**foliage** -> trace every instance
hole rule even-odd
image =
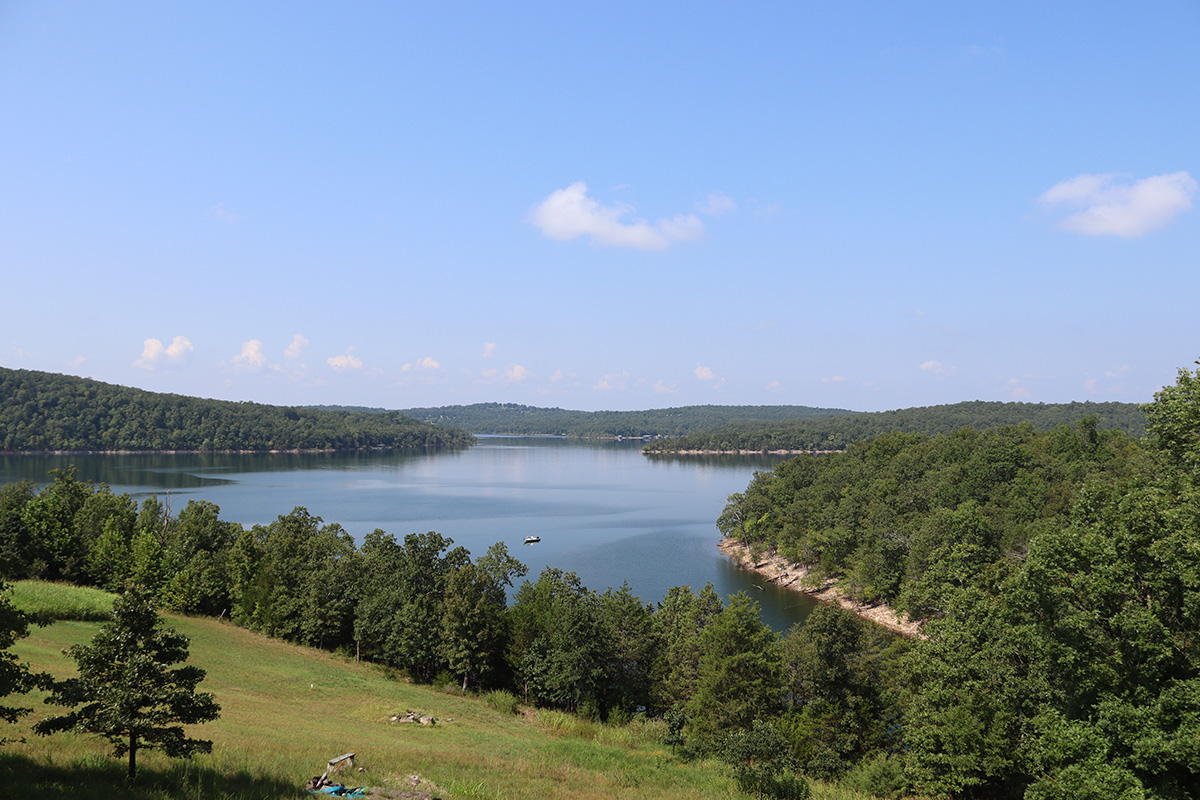
[[[840,451],[857,442],[867,441],[891,433],[916,433],[928,436],[946,435],[965,427],[982,430],[1027,423],[1042,431],[1072,424],[1080,418],[1095,416],[1104,430],[1118,430],[1138,439],[1145,433],[1145,418],[1137,404],[1078,402],[1058,404],[970,401],[962,403],[885,411],[823,416],[787,421],[737,422],[646,445],[645,450],[652,453],[666,453],[686,451],[753,452],[782,451]]]
[[[419,422],[396,412],[373,413],[284,407],[203,399],[149,392],[66,375],[0,368],[0,451],[125,451],[259,451],[305,449],[354,449],[376,447],[422,447],[471,444],[475,439],[468,433]]]
[[[743,593],[737,593],[721,612],[714,617],[701,636],[701,654],[695,692],[686,705],[689,735],[701,743],[714,741],[728,731],[749,727],[756,718],[772,716],[781,709],[781,664],[777,635],[762,623],[756,603]]]
[[[1101,431],[1095,418],[1086,418],[1077,425],[1040,433],[1028,424],[983,431],[964,429],[938,436],[894,433],[854,445],[843,453],[798,456],[781,463],[771,472],[757,473],[745,492],[733,495],[717,523],[722,533],[752,545],[779,551],[795,561],[813,565],[819,575],[841,578],[842,588],[864,602],[886,601],[922,619],[944,615],[950,591],[992,580],[1025,557],[1031,541],[1042,532],[1067,524],[1074,497],[1087,479],[1116,481],[1151,469],[1148,456],[1138,445],[1117,431]]]
[[[780,800],[804,800],[810,796],[810,789],[807,781],[798,775],[799,765],[789,751],[787,740],[769,723],[761,719],[755,721],[749,729],[741,730],[726,737],[721,750],[721,758],[732,767],[735,780],[742,791],[764,798],[776,798]]]
[[[54,683],[48,703],[75,708],[64,715],[47,717],[35,726],[35,732],[44,735],[70,730],[105,737],[113,746],[112,757],[128,756],[128,778],[135,778],[137,750],[145,748],[159,749],[171,757],[187,758],[196,752],[211,752],[212,742],[187,738],[182,726],[217,719],[220,708],[210,694],[194,691],[206,673],[196,666],[169,667],[188,660],[188,637],[164,628],[150,601],[133,591],[114,602],[112,621],[101,628],[90,645],[74,645],[67,652],[78,666],[78,676]]]

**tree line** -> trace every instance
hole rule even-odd
[[[374,413],[275,406],[214,400],[151,392],[66,375],[0,368],[0,451],[218,451],[341,450],[380,447],[422,447],[468,445],[475,441],[469,433],[416,421],[396,412]]]
[[[1071,424],[1085,416],[1097,416],[1100,428],[1119,430],[1136,439],[1145,435],[1145,418],[1138,404],[1077,402],[1057,404],[969,401],[954,404],[783,421],[733,422],[719,427],[648,444],[643,448],[650,453],[676,453],[682,451],[840,451],[855,443],[890,433],[917,433],[929,436],[947,434],[965,427],[982,430],[1027,422],[1039,430],[1048,430],[1063,424]]]
[[[404,409],[400,413],[429,423],[459,427],[482,434],[555,435],[584,438],[603,438],[674,437],[705,430],[739,421],[750,422],[804,419],[857,413],[849,410],[785,405],[751,406],[731,406],[705,405],[635,411],[597,411],[593,412],[502,403],[479,403],[481,404]]]

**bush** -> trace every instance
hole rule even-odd
[[[875,796],[895,799],[903,797],[908,787],[905,779],[903,762],[899,756],[886,753],[878,753],[874,758],[863,761],[843,777],[844,783],[858,791]]]
[[[492,690],[482,695],[483,702],[490,707],[502,713],[514,715],[518,713],[518,698],[509,692],[504,690]]]
[[[798,764],[791,754],[787,741],[773,725],[763,720],[755,720],[751,729],[727,736],[720,757],[733,768],[733,776],[742,791],[761,797],[782,800],[804,800],[809,797],[810,788],[806,779],[797,774]]]

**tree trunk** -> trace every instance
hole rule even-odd
[[[135,777],[136,771],[136,760],[137,736],[135,732],[130,732],[129,754],[128,779],[132,781]]]

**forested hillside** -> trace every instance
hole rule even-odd
[[[588,438],[678,436],[736,422],[760,422],[776,420],[794,420],[856,414],[848,410],[794,406],[729,406],[707,405],[637,411],[602,411],[592,412],[497,403],[405,409],[399,413],[430,423],[459,427],[480,434],[556,435]]]
[[[756,477],[744,493],[734,495],[721,518],[721,530],[755,548],[780,550],[863,598],[885,600],[925,620],[924,635],[900,661],[904,772],[907,785],[929,795],[980,798],[1196,798],[1200,764],[1200,534],[1200,373],[1183,372],[1146,407],[1149,450],[1117,431],[1101,431],[1095,417],[1045,433],[1028,424],[983,432],[963,429],[947,435],[893,434],[851,445],[844,453],[800,456]]]
[[[1057,404],[969,401],[955,404],[777,422],[739,422],[645,446],[648,452],[713,451],[821,451],[842,450],[852,443],[893,432],[933,435],[949,433],[959,428],[970,427],[980,430],[1028,422],[1037,430],[1048,430],[1062,424],[1072,425],[1083,416],[1096,416],[1101,429],[1116,429],[1138,439],[1145,434],[1145,421],[1141,407],[1135,404],[1078,402]]]
[[[284,407],[213,400],[150,392],[66,375],[0,368],[0,451],[219,451],[223,450],[256,451],[307,449],[353,449],[373,447],[418,447],[471,444],[474,438],[465,432],[419,422],[395,412],[373,413]]]

